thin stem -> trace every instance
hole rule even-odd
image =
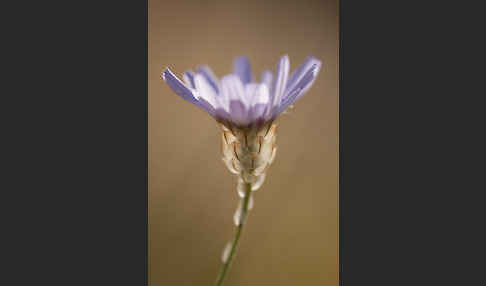
[[[251,184],[247,182],[241,213],[241,218],[238,226],[237,227],[236,232],[230,251],[228,258],[223,263],[222,268],[220,274],[216,283],[217,286],[221,286],[224,279],[229,268],[229,266],[235,253],[239,240],[243,227],[245,223],[248,209],[250,194],[251,196]]]

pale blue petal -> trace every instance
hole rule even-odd
[[[183,79],[186,84],[187,85],[194,89],[196,88],[194,80],[195,75],[193,71],[191,70],[187,71],[183,74]]]
[[[242,83],[246,85],[252,81],[252,76],[250,63],[247,57],[240,57],[236,58],[233,64],[234,73],[239,76],[240,80],[242,81]]]
[[[261,78],[261,83],[266,84],[269,90],[270,90],[272,86],[273,74],[271,71],[267,70],[263,72]]]
[[[267,117],[270,118],[274,116],[273,112],[274,113],[280,104],[281,101],[284,94],[287,83],[290,66],[288,55],[285,55],[280,58],[277,68],[276,77],[274,82],[273,82],[271,95],[270,98],[270,102],[271,106],[268,111]]]
[[[214,117],[215,113],[214,108],[206,101],[202,99],[198,100],[197,97],[199,96],[195,96],[196,92],[195,90],[188,87],[172,73],[169,68],[165,68],[167,69],[162,73],[162,78],[175,93],[185,100],[190,102],[194,104],[207,112]]]
[[[236,124],[242,126],[248,125],[250,123],[250,119],[248,115],[249,111],[244,104],[240,101],[236,100],[232,100],[229,105],[230,107],[230,113],[231,121]]]
[[[197,103],[195,104],[199,107],[207,112],[214,118],[216,118],[216,111],[214,107],[207,101],[203,98],[199,98]]]
[[[262,120],[265,113],[268,107],[268,105],[266,104],[257,104],[253,106],[252,106],[249,112],[249,117],[251,122],[255,122],[259,120]]]
[[[209,66],[200,66],[202,67],[197,68],[196,72],[202,74],[206,79],[215,91],[217,93],[219,93],[219,81],[218,79]]]
[[[216,99],[217,95],[213,88],[212,88],[210,84],[203,75],[199,73],[195,75],[194,80],[196,88],[197,94],[194,95],[199,97],[197,98],[203,98],[208,102],[214,107],[216,108],[217,107],[217,103]]]
[[[312,78],[309,83],[304,81],[304,82],[297,84],[297,87],[299,87],[303,90],[298,94],[296,101],[297,100],[302,96],[310,89],[314,82],[317,77],[317,76],[321,69],[321,64],[319,63],[320,64],[316,64],[314,69],[312,71]]]
[[[296,101],[310,88],[314,81],[319,71],[320,67],[315,63],[299,80],[292,90],[288,90],[286,96],[282,101],[280,105],[278,111],[278,115],[285,110]]]
[[[242,103],[248,109],[250,102],[250,98],[246,96],[244,87],[239,77],[233,74],[224,76],[221,80],[221,92],[220,96],[223,96],[227,98],[229,102],[234,101],[238,101]]]
[[[250,111],[249,113],[250,121],[253,122],[263,119],[263,117],[265,113],[269,107],[269,90],[267,86],[267,85],[260,83],[262,84],[258,84],[257,89],[256,87],[255,93],[252,99]]]
[[[162,77],[164,80],[173,91],[182,98],[192,103],[196,103],[198,101],[197,100],[194,95],[194,90],[189,88],[172,73],[169,68],[165,68],[167,69],[162,73]]]
[[[320,61],[313,64],[313,65],[304,75],[304,76],[299,79],[292,88],[290,88],[285,92],[290,95],[292,93],[297,89],[301,90],[294,101],[294,102],[297,100],[307,92],[313,84],[321,68],[321,63]]]
[[[309,69],[314,68],[312,67],[316,65],[319,70],[323,62],[311,56],[310,56],[308,57],[307,57],[303,64],[301,64],[297,70],[293,72],[291,76],[289,78],[286,89],[290,92],[291,91],[296,87],[304,76],[308,71]]]
[[[269,105],[269,99],[270,101],[269,94],[269,90],[266,84],[257,84],[252,97],[251,98],[251,106],[253,106],[257,104],[262,104]]]
[[[244,86],[245,90],[245,96],[248,100],[249,103],[253,102],[258,96],[256,93],[258,88],[259,88],[260,84],[256,83],[250,83]]]

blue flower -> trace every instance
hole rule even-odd
[[[280,57],[275,75],[270,71],[263,72],[260,81],[255,81],[251,71],[249,60],[245,57],[236,58],[233,65],[234,73],[223,76],[220,81],[208,66],[199,67],[196,72],[188,71],[183,74],[183,83],[168,67],[162,74],[162,78],[177,95],[203,109],[219,122],[240,127],[262,126],[273,120],[301,97],[312,85],[321,67],[321,61],[313,57],[308,57],[302,65],[289,76],[290,66],[288,55]]]

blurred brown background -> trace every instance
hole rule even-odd
[[[314,85],[289,114],[280,117],[277,158],[268,173],[266,182],[255,194],[255,204],[242,235],[241,243],[225,284],[234,286],[253,285],[338,285],[338,81],[337,64],[338,10],[336,1],[177,1],[149,0],[149,56],[148,60],[149,118],[149,285],[213,285],[221,266],[221,254],[225,244],[233,238],[235,229],[232,218],[237,205],[236,180],[224,166],[221,160],[219,127],[210,116],[177,96],[169,89],[159,75],[167,65],[178,75],[201,64],[209,64],[219,77],[231,72],[233,58],[239,55],[248,55],[254,73],[258,78],[265,68],[275,69],[278,58],[286,52],[290,58],[292,71],[300,65],[309,54],[323,60],[323,67]]]

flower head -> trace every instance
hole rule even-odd
[[[308,57],[302,65],[289,76],[290,66],[288,55],[284,55],[279,60],[275,74],[268,70],[263,72],[260,81],[256,81],[251,71],[249,60],[245,57],[236,58],[233,65],[234,73],[223,76],[220,81],[208,66],[199,67],[196,72],[188,71],[183,74],[184,82],[179,79],[168,68],[161,74],[164,80],[174,92],[184,99],[194,104],[207,112],[214,118],[223,125],[244,128],[256,126],[264,126],[271,122],[304,94],[312,85],[321,67],[321,61],[313,57]]]

